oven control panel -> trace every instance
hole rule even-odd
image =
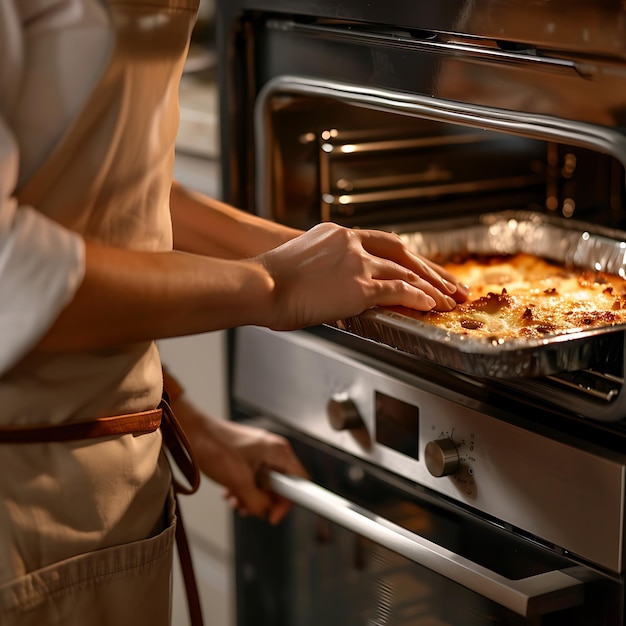
[[[595,453],[581,442],[580,448],[520,427],[491,415],[490,409],[451,390],[386,366],[379,366],[348,349],[304,331],[281,333],[250,327],[239,330],[235,354],[234,397],[255,415],[274,419],[308,435],[499,520],[616,571],[622,570],[623,496],[626,491],[626,456],[606,451]]]

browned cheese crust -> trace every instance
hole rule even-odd
[[[517,254],[512,256],[473,257],[443,264],[445,268],[471,289],[468,300],[450,312],[432,312],[419,314],[418,318],[454,333],[499,339],[544,337],[548,335],[560,334],[578,329],[586,329],[626,323],[626,279],[601,272],[559,265],[529,254]]]

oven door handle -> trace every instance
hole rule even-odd
[[[385,547],[471,590],[524,617],[544,615],[555,611],[582,605],[584,601],[584,583],[562,570],[555,570],[517,580],[509,579],[450,551],[303,478],[283,474],[269,470],[266,477],[271,490],[295,503]]]

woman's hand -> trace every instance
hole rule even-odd
[[[398,236],[384,231],[347,229],[332,223],[323,223],[279,247],[258,256],[254,260],[264,266],[274,281],[274,299],[268,327],[278,330],[286,330],[328,322],[358,314],[377,305],[386,306],[403,306],[424,311],[434,309],[447,312],[466,299],[467,290],[439,266],[409,251]]]
[[[231,505],[243,515],[255,515],[275,524],[282,520],[291,507],[291,502],[265,488],[261,483],[264,469],[273,469],[283,473],[308,477],[306,472],[285,438],[261,429],[225,420],[211,418],[194,406],[183,394],[172,402],[172,408],[187,435],[195,457],[203,474],[226,488],[225,495]]]

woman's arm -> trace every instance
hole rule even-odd
[[[422,310],[438,309],[449,310],[457,304],[449,294],[460,300],[465,297],[464,290],[422,258],[409,252],[397,236],[380,231],[346,229],[331,223],[323,223],[278,247],[247,260],[225,260],[174,251],[159,253],[116,249],[87,242],[85,246],[85,271],[84,278],[73,299],[62,311],[40,343],[39,348],[51,350],[77,350],[108,347],[126,343],[192,334],[243,325],[260,325],[279,330],[292,329],[332,321],[357,314],[376,305],[399,305]]]
[[[250,258],[276,247],[299,235],[303,232],[250,214],[194,191],[174,182],[170,194],[170,203],[174,236],[174,247],[178,250],[222,258],[233,259]]]

